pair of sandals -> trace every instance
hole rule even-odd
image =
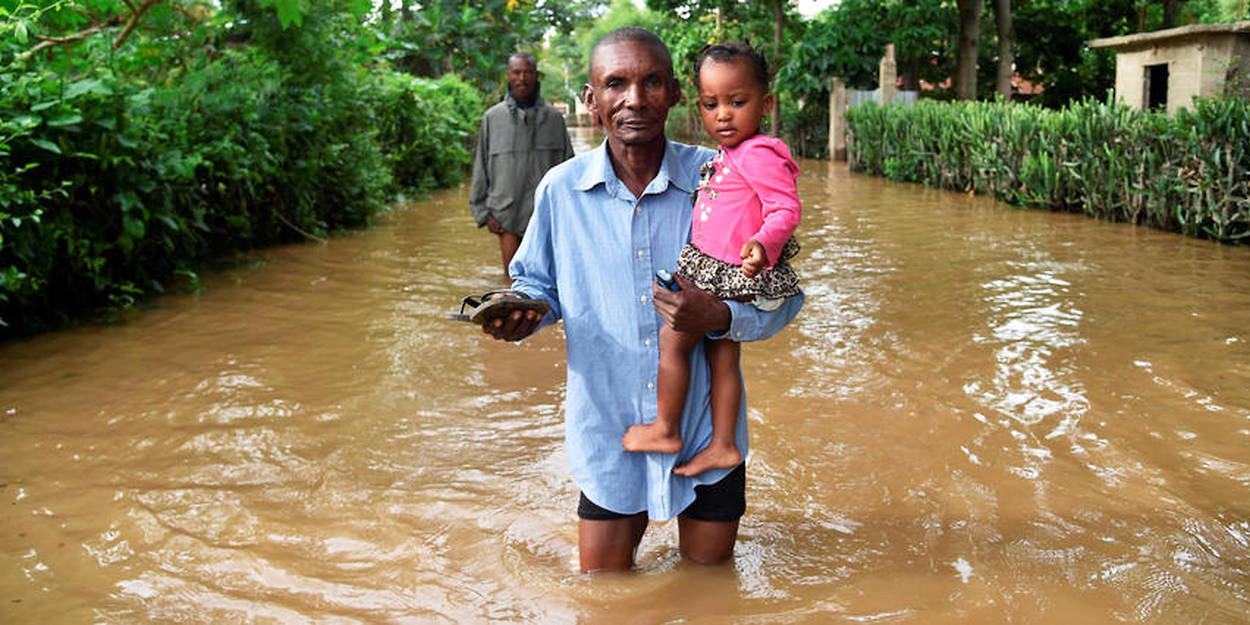
[[[520,292],[506,289],[490,291],[480,295],[470,295],[463,298],[459,313],[448,313],[449,319],[483,325],[505,317],[518,310],[525,311],[533,310],[544,316],[551,309],[547,301],[532,298]]]

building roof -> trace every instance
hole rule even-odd
[[[1250,21],[1239,21],[1239,22],[1216,24],[1197,24],[1150,32],[1113,37],[1094,39],[1087,43],[1092,48],[1118,48],[1157,43],[1163,41],[1176,38],[1190,37],[1196,35],[1250,33]]]

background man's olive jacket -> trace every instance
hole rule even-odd
[[[527,109],[519,108],[510,93],[504,100],[488,109],[481,123],[474,162],[470,198],[470,208],[478,227],[485,225],[489,217],[494,217],[504,230],[523,236],[533,211],[533,192],[542,177],[551,167],[572,157],[573,152],[563,116],[539,97],[533,106]]]

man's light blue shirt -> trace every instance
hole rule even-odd
[[[686,461],[711,441],[710,372],[701,344],[693,351],[689,389],[680,425],[684,449],[678,454],[625,452],[620,442],[628,426],[654,421],[657,412],[658,334],[663,321],[652,304],[651,291],[657,269],[675,271],[679,252],[689,239],[692,208],[691,195],[698,185],[700,165],[714,156],[713,150],[669,141],[659,171],[639,200],[614,173],[605,144],[550,169],[536,188],[534,213],[523,241],[509,268],[516,289],[549,302],[553,308],[542,324],[563,320],[567,347],[567,381],[565,411],[566,448],[575,481],[587,497],[598,506],[624,515],[647,511],[652,520],[668,520],[680,514],[694,499],[694,486],[720,481],[730,469],[710,470],[691,478],[671,474],[675,464]],[[730,300],[732,322],[724,337],[742,342],[768,338],[794,318],[804,301],[801,293],[770,313]],[[745,458],[748,449],[745,391],[736,426],[737,445]]]

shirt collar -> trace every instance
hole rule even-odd
[[[699,163],[685,163],[679,156],[675,147],[677,144],[666,138],[664,156],[656,176],[648,185],[643,194],[662,193],[671,185],[686,193],[692,193],[697,187]],[[608,156],[606,139],[590,153],[587,165],[575,185],[579,191],[588,191],[600,183],[611,189],[615,188],[624,189],[624,185],[616,175]]]
[[[514,113],[517,111],[522,110],[518,105],[516,100],[510,92],[505,95],[504,101],[509,111]],[[545,102],[540,95],[536,95],[534,104],[529,110],[540,110],[544,107]]]

